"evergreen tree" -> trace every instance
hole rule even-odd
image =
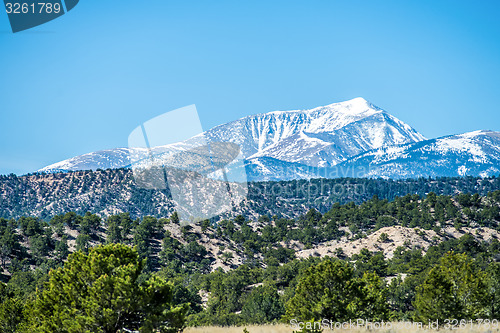
[[[469,319],[484,318],[487,314],[487,306],[489,302],[489,296],[487,292],[487,286],[484,272],[481,272],[470,257],[465,254],[455,254],[451,252],[442,257],[440,264],[431,269],[428,274],[423,283],[417,287],[417,291],[415,303],[416,315],[419,319],[426,320],[433,320],[437,319],[441,320],[449,318],[458,319]]]
[[[94,332],[113,333],[125,330],[141,330],[141,332],[180,332],[184,326],[184,315],[188,309],[187,305],[173,306],[172,301],[172,285],[156,276],[144,282],[139,282],[139,277],[142,271],[144,262],[140,260],[136,251],[125,245],[115,244],[92,248],[88,255],[80,251],[70,255],[64,267],[51,271],[49,280],[44,290],[37,293],[37,297],[29,309],[27,328],[31,332]]]
[[[244,305],[243,305],[241,314],[246,323],[258,324],[271,322],[280,318],[284,315],[284,306],[277,291],[276,287],[270,286],[260,286],[255,288],[254,288],[246,299]]]
[[[310,267],[299,280],[294,296],[286,305],[286,317],[295,318],[302,321],[309,320],[320,320],[324,318],[328,318],[334,321],[342,321],[359,318],[362,313],[362,318],[371,319],[386,319],[388,314],[385,296],[380,279],[374,273],[366,275],[362,278],[356,277],[354,269],[349,263],[339,260],[326,259],[317,265]]]

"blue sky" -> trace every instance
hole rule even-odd
[[[81,0],[75,9],[58,19],[28,31],[12,34],[5,11],[0,13],[0,124],[0,174],[30,172],[52,163],[91,151],[126,146],[129,133],[141,123],[165,112],[191,104],[196,104],[204,129],[248,115],[276,110],[312,108],[361,96],[406,122],[429,138],[481,129],[500,130],[500,110],[498,104],[500,92],[500,2],[496,1],[248,1],[170,1],[163,0],[131,1]]]

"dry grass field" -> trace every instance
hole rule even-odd
[[[449,329],[442,328],[438,330],[425,328],[420,328],[416,327],[412,328],[406,328],[400,323],[394,323],[393,328],[371,329],[363,328],[327,330],[322,331],[325,333],[333,332],[342,333],[373,333],[377,332],[384,333],[412,333],[416,332],[423,333],[433,333],[437,332],[448,333],[499,333],[500,329],[492,327],[474,325],[473,327],[468,326],[467,328]],[[191,327],[184,330],[184,333],[243,333],[243,329],[246,328],[249,333],[291,333],[294,331],[290,325],[279,324],[281,325],[258,325],[256,326],[250,325],[238,327]]]
[[[249,333],[290,333],[293,331],[290,326],[284,325],[258,325],[260,326],[246,325],[248,326],[234,327],[191,327],[184,330],[184,333],[242,333],[245,327]]]

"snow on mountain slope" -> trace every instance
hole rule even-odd
[[[384,112],[377,112],[334,130],[323,132],[314,132],[302,131],[284,139],[251,157],[261,157],[265,156],[272,157],[285,161],[300,163],[311,166],[330,167],[368,150],[381,147],[421,141],[423,137],[394,117]]]
[[[488,176],[500,174],[500,132],[488,131],[475,131],[462,134],[443,137],[410,144],[381,148],[363,153],[339,165],[343,167],[362,168],[367,171],[363,177],[406,178],[448,176]]]
[[[277,111],[245,117],[213,128],[202,134],[208,142],[230,142],[239,144],[243,157],[250,160],[263,157],[315,167],[331,167],[365,151],[381,147],[421,141],[425,139],[422,135],[408,125],[361,98],[357,98],[348,101],[315,108],[310,110]],[[45,172],[69,171],[86,169],[130,167],[129,152],[147,158],[147,151],[118,148],[86,154],[47,166],[39,171]],[[152,148],[157,157],[162,154],[170,156],[173,151],[178,151],[180,146],[188,147],[200,138],[196,137],[181,144],[164,146]]]
[[[211,129],[206,134],[210,141],[230,141],[240,145],[243,155],[249,159],[257,157],[269,157],[295,163],[300,163],[311,166],[332,166],[364,151],[389,145],[417,142],[425,139],[422,135],[408,125],[368,102],[361,97],[348,101],[329,105],[308,110],[278,111],[246,117]]]
[[[276,181],[298,179],[306,179],[317,178],[321,168],[317,168],[297,163],[283,161],[270,157],[256,157],[246,161],[245,166],[245,170],[247,174],[247,178],[252,181]]]
[[[288,162],[269,157],[256,157],[245,161],[245,167],[248,180],[255,181],[276,181],[300,179],[328,178],[329,179],[343,177],[360,177],[367,173],[364,166],[339,165],[328,167],[315,167],[293,162]]]
[[[160,156],[164,153],[166,157],[190,147],[182,143],[181,143],[170,145],[151,148],[151,152],[145,148],[120,148],[104,150],[81,155],[59,162],[50,165],[37,171],[40,172],[62,172],[82,170],[110,169],[123,168],[127,168],[131,167],[130,155],[134,156],[136,161],[147,160],[151,153],[156,156]]]
[[[128,148],[117,148],[113,149],[105,150],[89,153],[71,158],[60,162],[58,162],[38,170],[38,172],[51,172],[85,170],[105,169],[126,167],[130,165],[130,160],[129,158],[131,150]]]

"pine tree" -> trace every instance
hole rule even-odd
[[[317,265],[310,267],[299,280],[294,297],[286,305],[286,316],[291,319],[295,318],[300,321],[311,320],[320,320],[324,318],[328,318],[334,321],[342,321],[359,318],[362,314],[362,318],[382,320],[388,317],[385,290],[379,277],[374,273],[366,274],[361,278],[356,277],[354,269],[350,264],[343,261],[326,259]]]
[[[43,291],[38,292],[35,300],[29,308],[27,330],[31,332],[92,332],[115,333],[125,329],[146,332],[179,332],[184,326],[184,318],[188,308],[187,304],[176,306],[172,305],[172,285],[161,278],[154,277],[144,282],[138,282],[145,262],[140,260],[136,251],[128,246],[120,244],[113,244],[92,248],[88,254],[79,251],[70,255],[65,266],[50,272],[50,278]]]
[[[472,259],[465,254],[455,254],[450,252],[442,258],[440,264],[430,270],[425,280],[417,289],[415,304],[418,319],[425,320],[442,320],[451,318],[456,319],[470,319],[483,318],[487,313],[487,307],[489,300],[485,276],[474,263]]]

